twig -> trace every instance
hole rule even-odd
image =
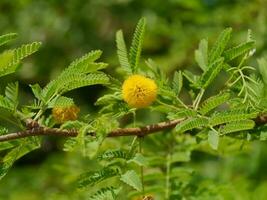
[[[145,126],[144,127],[128,128],[120,128],[115,130],[108,133],[107,137],[131,136],[141,136],[141,137],[163,130],[170,128],[174,128],[177,124],[185,120],[184,118],[182,119],[178,119],[159,123]],[[51,135],[54,136],[72,137],[76,137],[78,135],[78,131],[76,130],[64,130],[56,128],[39,127],[35,125],[33,128],[23,131],[1,135],[0,136],[0,142],[6,141],[33,136]],[[267,124],[267,117],[265,114],[254,119],[254,120],[258,126],[259,125]],[[96,134],[97,133],[90,133],[88,134],[92,136]]]
[[[49,135],[58,136],[71,137],[75,137],[79,134],[77,130],[64,130],[56,128],[38,127],[32,127],[34,128],[28,130],[2,135],[0,137],[0,142],[5,141],[28,137],[33,136]],[[185,119],[179,119],[170,121],[166,122],[162,122],[157,124],[148,125],[143,127],[131,128],[120,128],[110,132],[107,136],[109,137],[130,136],[143,136],[156,132],[166,129],[175,127],[177,124],[184,120]],[[97,133],[90,133],[90,135],[94,135]]]

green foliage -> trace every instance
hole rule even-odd
[[[200,128],[206,126],[208,122],[208,120],[204,118],[190,118],[178,124],[175,128],[176,131],[180,133],[182,133],[186,131],[191,130],[195,128]]]
[[[255,122],[252,120],[239,120],[241,121],[237,121],[228,123],[220,129],[220,131],[222,134],[226,134],[236,132],[247,130],[253,129],[255,125]]]
[[[82,87],[98,84],[106,84],[109,82],[109,78],[102,72],[97,72],[97,71],[106,67],[107,65],[104,63],[95,63],[95,60],[99,58],[101,54],[101,51],[92,51],[83,57],[76,60],[72,63],[62,72],[58,78],[50,82],[42,91],[41,95],[46,103],[52,99],[57,95],[61,95],[66,92]]]
[[[24,139],[26,140],[21,141],[21,143],[17,146],[12,149],[1,159],[0,170],[0,179],[2,179],[6,174],[16,160],[28,153],[40,147],[40,146],[39,142],[34,142],[30,140]]]
[[[128,153],[122,150],[109,150],[103,153],[98,156],[98,159],[103,160],[109,160],[117,158],[123,159],[127,160],[129,157]]]
[[[17,34],[15,33],[7,33],[9,34],[1,35],[0,38],[0,46],[1,46],[17,38]]]
[[[109,167],[99,170],[101,171],[91,172],[85,173],[81,175],[78,181],[78,187],[81,188],[89,186],[93,186],[97,183],[107,179],[111,177],[119,175],[119,169],[110,167]]]
[[[219,36],[213,47],[211,49],[209,53],[208,63],[211,64],[213,63],[220,58],[223,53],[224,50],[229,41],[231,36],[232,28],[228,28],[223,31],[222,32]]]
[[[195,51],[195,59],[198,64],[203,71],[206,71],[208,67],[208,41],[204,39],[202,40],[201,40],[199,44],[199,48],[196,50]]]
[[[25,44],[20,47],[13,50],[7,50],[0,54],[0,77],[3,76],[13,73],[17,71],[19,62],[23,59],[34,53],[40,48],[41,44],[40,42],[34,42],[30,44]],[[0,36],[0,46],[16,38],[16,34],[10,33],[12,34],[8,34]]]
[[[247,41],[249,42],[245,42],[239,45],[227,50],[227,51],[224,52],[223,57],[224,57],[226,62],[230,61],[234,59],[239,56],[243,55],[249,52],[254,47],[255,41]]]
[[[99,190],[94,194],[89,197],[90,200],[100,200],[111,199],[111,200],[115,199],[115,191],[116,191],[114,187],[105,187],[103,188],[102,188]]]
[[[230,94],[228,93],[222,93],[217,95],[216,95],[209,98],[203,102],[200,109],[199,108],[199,112],[203,115],[205,115],[211,111],[215,108],[226,102],[230,97]]]
[[[142,191],[142,183],[140,178],[136,172],[132,170],[127,171],[125,174],[124,173],[121,177],[121,181],[122,181],[128,185],[132,187],[138,191]]]
[[[132,70],[132,73],[136,73],[137,71],[137,66],[138,68],[141,53],[143,41],[144,41],[144,37],[146,22],[145,18],[141,18],[143,19],[140,19],[136,27],[136,30],[135,30],[131,45],[129,55],[130,62]]]
[[[200,172],[197,159],[221,158],[222,155],[231,155],[235,153],[247,153],[251,141],[266,140],[266,129],[265,124],[267,107],[266,100],[266,63],[265,59],[259,59],[259,72],[253,67],[246,63],[254,51],[254,42],[249,31],[247,41],[231,48],[227,49],[231,37],[232,29],[228,28],[222,31],[215,43],[209,48],[207,39],[201,40],[195,54],[195,59],[201,70],[198,75],[186,70],[179,70],[173,69],[173,74],[170,79],[164,71],[164,66],[149,58],[143,66],[141,59],[142,46],[145,44],[144,37],[146,21],[143,17],[138,23],[135,30],[129,52],[128,52],[122,30],[116,33],[117,54],[120,66],[128,75],[138,73],[153,78],[158,87],[157,100],[149,107],[151,112],[139,109],[131,108],[123,101],[121,89],[122,82],[118,79],[111,76],[106,63],[97,61],[103,52],[99,50],[94,50],[75,60],[54,79],[42,88],[38,83],[30,85],[34,98],[32,104],[20,105],[18,100],[19,88],[18,82],[8,83],[5,89],[4,95],[0,95],[0,107],[3,120],[10,124],[11,129],[36,131],[36,127],[32,127],[28,120],[34,120],[42,127],[44,132],[50,128],[57,131],[76,131],[77,137],[65,139],[61,144],[67,155],[75,155],[68,164],[64,163],[63,168],[71,167],[74,173],[70,174],[61,169],[66,182],[72,186],[76,183],[75,199],[130,199],[142,197],[160,199],[227,199],[231,192],[225,192],[233,186],[223,179],[219,185],[215,176],[207,180],[205,172]],[[0,143],[1,156],[0,178],[4,177],[16,160],[40,147],[44,140],[40,137],[29,137],[11,142]],[[35,42],[30,44],[23,45],[17,49],[5,51],[0,55],[0,76],[12,73],[16,71],[21,60],[39,49],[41,43]],[[105,92],[103,96],[92,93],[99,112],[87,114],[91,106],[80,106],[77,102],[75,93],[66,93],[82,87],[91,86],[98,84],[107,86],[112,92]],[[56,124],[50,109],[57,107],[65,108],[74,105],[74,100],[81,110],[81,116],[61,124]],[[113,138],[121,129],[114,131],[120,127],[126,127],[123,131],[136,133],[141,130],[149,131],[151,127],[159,131],[154,134],[142,136]],[[15,38],[15,34],[0,35],[0,45],[5,44]],[[0,133],[3,137],[10,130],[8,126],[0,126]],[[162,120],[165,122],[143,128],[142,127]],[[206,169],[220,170],[220,166],[212,166]],[[212,88],[218,80],[220,88]],[[60,170],[59,164],[51,167]],[[215,159],[217,164],[224,159]],[[64,116],[70,113],[62,112]]]
[[[236,121],[250,119],[255,119],[253,118],[257,117],[258,113],[254,112],[247,112],[246,110],[242,110],[238,109],[239,110],[225,111],[219,112],[211,116],[209,123],[212,126],[216,126],[222,124]]]
[[[200,87],[204,89],[207,88],[218,75],[223,68],[223,63],[224,59],[223,58],[219,58],[217,59],[211,63],[207,70],[203,73],[199,80],[199,83]]]
[[[219,141],[219,133],[217,131],[211,130],[208,132],[208,142],[212,149],[216,150],[218,149]]]
[[[127,73],[130,74],[132,73],[132,69],[128,59],[128,54],[126,46],[123,35],[123,33],[120,29],[116,34],[117,53],[120,64]]]

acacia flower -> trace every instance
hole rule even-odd
[[[75,105],[71,105],[73,106],[64,107],[62,106],[54,107],[52,111],[52,114],[57,123],[63,123],[67,121],[71,121],[76,120],[80,111],[80,109]]]
[[[157,93],[157,86],[153,80],[149,78],[147,78],[141,75],[132,75],[129,77],[124,82],[122,88],[122,93],[124,101],[131,107],[138,108],[143,108],[148,106],[156,99]]]

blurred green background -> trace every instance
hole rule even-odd
[[[118,29],[123,29],[128,45],[137,21],[144,16],[147,20],[147,33],[145,39],[143,54],[145,58],[153,58],[169,75],[177,68],[182,69],[195,66],[194,53],[200,39],[208,38],[211,43],[225,27],[233,27],[234,31],[232,41],[233,45],[245,39],[248,29],[252,29],[253,37],[256,41],[257,50],[255,54],[255,58],[267,55],[267,0],[125,0],[0,0],[0,26],[1,34],[12,32],[17,32],[19,36],[18,40],[9,47],[15,47],[21,44],[33,41],[43,41],[42,49],[26,60],[17,74],[6,77],[1,80],[1,88],[5,87],[5,82],[19,79],[21,90],[21,101],[27,103],[31,96],[30,91],[27,85],[38,82],[42,86],[55,77],[73,60],[91,50],[100,49],[104,52],[101,60],[109,63],[108,73],[117,76],[118,61],[116,56],[115,39],[115,34]],[[11,170],[9,174],[0,182],[0,199],[24,200],[47,199],[76,199],[71,181],[75,176],[92,164],[89,160],[75,154],[61,152],[61,142],[52,137],[43,148],[20,159]],[[237,155],[228,155],[223,159],[200,155],[202,159],[193,160],[192,164],[199,172],[199,176],[208,180],[213,183],[233,182],[230,187],[231,191],[235,195],[233,199],[250,199],[265,200],[267,195],[267,175],[266,171],[267,163],[267,150],[266,143],[260,142],[251,144],[251,150]],[[83,88],[69,94],[76,97],[76,102],[87,111],[94,112],[93,102],[104,92],[104,87],[96,86],[95,87]]]

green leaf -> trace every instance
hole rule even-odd
[[[6,86],[5,90],[5,94],[6,98],[10,103],[13,107],[15,111],[18,105],[18,91],[19,89],[18,82],[14,82],[16,83],[10,83]]]
[[[217,150],[219,145],[219,136],[218,132],[214,131],[215,130],[210,130],[208,133],[208,142],[211,148],[215,150]]]
[[[98,183],[112,177],[119,175],[120,173],[119,169],[116,167],[107,167],[98,171],[83,173],[78,179],[78,188],[83,188],[89,186],[93,186]]]
[[[1,161],[0,166],[0,180],[6,175],[8,171],[15,161],[23,156],[28,153],[40,147],[40,144],[34,143],[32,141],[28,140],[23,140],[19,145],[7,153]]]
[[[249,113],[245,110],[239,109],[241,110],[237,110],[225,111],[219,112],[214,115],[210,118],[209,124],[212,126],[215,126],[226,123],[237,121],[249,119],[253,119],[253,118],[257,117],[258,113]]]
[[[226,124],[225,126],[220,129],[220,131],[222,134],[226,134],[236,132],[247,130],[253,129],[255,125],[255,122],[252,120],[242,120],[238,121],[232,122]]]
[[[42,100],[43,99],[42,94],[42,89],[39,84],[33,84],[35,85],[30,85],[31,88],[34,95],[38,100]]]
[[[124,174],[121,176],[120,180],[127,184],[135,189],[140,192],[142,191],[142,183],[140,178],[134,170],[130,170],[128,171]]]
[[[225,62],[231,61],[232,60],[239,56],[243,55],[249,52],[249,51],[253,49],[255,42],[256,41],[250,41],[243,43],[224,52],[223,55],[223,56],[225,60]]]
[[[209,63],[208,61],[209,65],[213,63],[218,59],[220,58],[229,40],[231,36],[232,28],[226,28],[219,36],[217,40],[213,46],[209,54],[209,59],[208,57]]]
[[[14,144],[10,143],[12,142],[7,141],[5,142],[1,142],[0,145],[0,151],[7,150],[5,149],[10,149],[14,147]]]
[[[7,33],[9,34],[1,35],[0,38],[0,46],[1,46],[17,38],[17,34],[15,33]]]
[[[18,64],[15,64],[11,66],[9,66],[10,62],[11,64],[13,59],[14,53],[15,52],[11,50],[7,50],[9,51],[6,51],[1,54],[0,55],[0,77],[3,76],[7,75],[8,74],[14,73],[17,69],[18,68]]]
[[[50,108],[57,107],[68,107],[74,105],[74,103],[73,99],[68,97],[62,96],[59,97],[48,103],[48,107]]]
[[[191,83],[192,83],[193,88],[194,87],[197,87],[198,86],[197,82],[199,81],[199,76],[195,75],[191,72],[187,70],[184,70],[183,73],[184,77]]]
[[[228,93],[222,93],[217,95],[216,95],[209,98],[203,102],[200,109],[199,108],[199,112],[203,115],[207,114],[208,113],[215,108],[224,103],[230,98],[230,94]]]
[[[126,151],[120,150],[109,150],[105,152],[104,153],[99,155],[98,158],[100,160],[104,160],[119,159],[117,158],[127,160],[128,158],[128,153]]]
[[[0,107],[10,111],[13,111],[13,106],[9,100],[4,97],[5,96],[0,95]]]
[[[176,112],[172,112],[174,111],[168,113],[167,118],[171,120],[176,119],[188,117],[188,118],[191,117],[196,117],[198,113],[194,110],[189,108],[187,110],[187,108],[185,109],[180,109],[180,110]]]
[[[75,60],[61,73],[60,77],[66,76],[70,74],[86,74],[97,71],[103,69],[107,67],[107,64],[105,63],[100,63],[102,62],[95,63],[96,60],[99,59],[102,54],[102,51],[98,50],[93,50],[95,51],[91,51],[82,57]]]
[[[40,96],[44,98],[43,99],[44,103],[46,104],[53,99],[56,95],[61,95],[66,92],[82,87],[87,86],[98,84],[105,84],[109,83],[109,78],[104,72],[97,71],[104,68],[108,65],[104,63],[95,63],[95,60],[99,58],[102,53],[99,49],[95,51],[92,51],[82,57],[77,59],[73,62],[62,72],[58,78],[50,82],[42,91]]]
[[[191,130],[195,128],[198,128],[207,126],[208,122],[208,120],[204,118],[189,118],[191,119],[187,119],[176,125],[175,130],[176,131],[180,133],[182,133],[186,131]]]
[[[134,35],[132,41],[129,54],[129,58],[132,70],[132,73],[136,73],[137,72],[137,68],[139,64],[140,57],[142,49],[143,42],[144,38],[146,21],[145,18],[141,18],[143,19],[140,19],[136,27]]]
[[[95,72],[86,75],[84,74],[78,74],[72,73],[58,77],[56,80],[52,81],[46,86],[42,92],[42,96],[43,96],[45,101],[47,101],[53,96],[57,94],[61,95],[62,94],[75,89],[82,87],[99,84],[105,84],[109,83],[109,79],[107,75],[101,72]]]
[[[89,200],[114,200],[116,199],[116,195],[117,195],[119,191],[118,191],[112,186],[108,187],[104,187],[99,189],[99,190],[89,197]]]
[[[5,75],[13,73],[18,69],[18,65],[21,60],[26,57],[36,52],[39,48],[41,44],[40,42],[34,42],[30,44],[23,45],[17,49],[11,50],[6,51],[0,55],[0,77]]]
[[[208,68],[202,75],[199,81],[199,83],[200,87],[204,89],[208,87],[217,76],[223,68],[223,58],[219,58],[211,64]]]
[[[208,41],[206,39],[202,39],[199,44],[199,46],[197,50],[195,50],[195,59],[198,64],[203,71],[206,71],[208,66]]]
[[[40,48],[41,44],[41,42],[34,42],[30,44],[28,44],[22,45],[22,46],[14,50],[14,52],[13,59],[11,63],[9,63],[9,66],[11,66],[20,62],[20,60],[21,60],[26,57],[34,53]]]
[[[128,59],[128,55],[126,45],[124,40],[123,33],[120,29],[116,34],[116,38],[117,52],[118,57],[120,64],[123,68],[128,74],[131,74],[132,72],[131,66]]]
[[[95,104],[96,105],[107,105],[112,103],[113,102],[120,101],[122,100],[122,96],[121,92],[116,92],[113,94],[108,94],[103,96],[98,99],[97,100]]]
[[[173,83],[172,83],[174,91],[177,96],[180,94],[183,84],[183,80],[182,73],[181,71],[177,72],[177,70],[174,74],[173,81]]]
[[[128,163],[133,162],[140,166],[148,166],[148,161],[142,154],[138,153],[136,153],[136,155],[131,159],[126,162]]]

